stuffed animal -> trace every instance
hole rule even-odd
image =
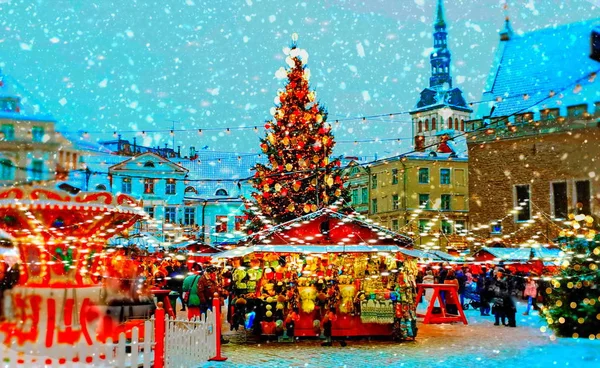
[[[315,301],[317,294],[316,289],[311,287],[303,287],[299,289],[300,296],[301,302],[301,310],[306,313],[312,313],[315,308]]]
[[[340,313],[352,313],[354,308],[353,302],[355,295],[355,287],[352,285],[345,285],[340,288],[341,298],[341,302],[339,306]]]

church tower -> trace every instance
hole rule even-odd
[[[421,92],[420,98],[415,107],[410,113],[413,126],[414,144],[416,150],[438,151],[437,146],[427,147],[439,143],[459,132],[464,132],[466,128],[466,123],[469,119],[472,112],[465,100],[462,91],[458,88],[453,88],[451,73],[451,55],[447,41],[447,26],[444,14],[443,0],[438,0],[433,36],[433,50],[430,56],[431,74],[428,87]]]

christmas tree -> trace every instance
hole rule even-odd
[[[547,294],[542,316],[546,319],[550,328],[554,331],[556,335],[565,337],[600,338],[600,298],[598,292],[600,285],[600,273],[598,269],[600,261],[600,237],[594,227],[594,217],[579,214],[569,216],[572,229],[561,232],[558,240],[564,253],[560,274],[552,279],[548,288],[541,291]]]
[[[270,217],[276,224],[316,211],[320,208],[332,205],[341,197],[346,195],[343,184],[339,159],[330,159],[335,143],[330,124],[327,123],[327,114],[323,107],[316,101],[316,93],[309,88],[310,71],[306,66],[308,55],[306,51],[296,47],[296,35],[291,48],[284,49],[288,69],[280,68],[275,75],[281,79],[287,78],[285,89],[279,90],[275,102],[275,107],[271,109],[274,118],[266,123],[265,138],[261,139],[260,147],[267,156],[269,161],[268,165],[258,164],[254,167],[256,171],[252,185],[259,191],[253,195],[263,215]]]

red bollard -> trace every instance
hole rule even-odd
[[[165,310],[162,308],[164,303],[160,302],[157,304],[157,308],[155,312],[155,340],[154,363],[154,368],[164,368],[165,364]]]
[[[209,361],[226,361],[227,357],[222,356],[221,353],[221,304],[219,294],[215,292],[213,300],[213,311],[215,318],[215,327],[216,349],[216,353],[215,357],[210,358]]]

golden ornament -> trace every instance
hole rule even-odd
[[[335,194],[335,195],[339,197],[341,194],[341,190],[340,189],[336,189]]]
[[[315,118],[315,120],[317,123],[321,123],[323,120],[323,116],[321,114],[317,114]]]
[[[317,211],[317,206],[314,204],[312,204],[311,207],[311,211],[313,212]]]
[[[288,212],[293,212],[295,209],[295,207],[293,203],[290,203],[287,207]]]
[[[334,184],[334,180],[332,176],[330,175],[329,174],[326,180],[326,184],[330,187]]]
[[[281,184],[277,183],[274,187],[276,192],[280,192],[281,188],[282,188]]]
[[[263,191],[265,192],[269,192],[270,190],[270,188],[268,184],[265,184],[263,187]]]
[[[315,155],[316,156],[313,156],[312,160],[315,164],[319,162],[320,160],[319,156]]]
[[[591,216],[587,215],[584,219],[586,223],[590,224],[593,223],[594,220]]]
[[[323,164],[326,165],[330,164],[329,163],[329,158],[327,157],[326,156],[323,160]]]
[[[311,209],[310,205],[309,204],[305,204],[303,208],[303,209],[305,213],[309,213]]]
[[[269,141],[271,144],[275,144],[275,137],[273,133],[269,133],[267,137]]]
[[[282,141],[285,146],[288,146],[290,144],[290,140],[286,135]]]
[[[299,190],[301,185],[299,184],[301,183],[297,182],[293,184],[293,189],[294,191],[298,191]]]
[[[293,168],[293,167],[291,163],[289,163],[285,165],[285,167],[287,171],[291,171]]]

